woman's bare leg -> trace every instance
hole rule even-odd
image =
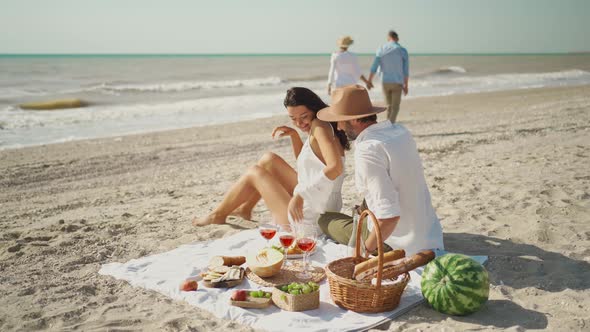
[[[266,152],[258,161],[257,165],[268,171],[286,190],[291,196],[297,183],[297,173],[285,160],[276,154],[271,152]],[[247,220],[251,220],[252,211],[253,209],[261,198],[260,193],[252,194],[249,199],[230,214],[241,217]]]
[[[200,219],[195,218],[192,225],[201,226],[211,224],[223,224],[228,215],[240,206],[251,199],[251,195],[258,193],[264,200],[272,214],[276,222],[282,224],[288,224],[287,211],[287,206],[292,196],[275,177],[267,170],[259,166],[253,166],[232,186],[218,207],[212,213],[205,217]]]

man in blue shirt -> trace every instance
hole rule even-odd
[[[389,120],[393,123],[395,123],[399,110],[402,90],[405,96],[408,92],[409,63],[407,50],[398,43],[398,35],[394,30],[388,32],[388,42],[383,45],[377,50],[368,80],[372,85],[372,80],[379,67],[382,75],[383,92],[388,105],[387,114]]]

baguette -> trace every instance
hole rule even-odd
[[[415,254],[415,255],[398,259],[392,262],[389,262],[386,269],[385,264],[382,275],[382,279],[388,279],[395,278],[401,274],[408,272],[416,268],[426,264],[435,258],[435,253],[431,250],[425,250]],[[358,281],[369,282],[376,276],[378,266],[368,270],[364,270],[363,273],[358,273],[355,278]]]
[[[209,267],[210,269],[215,267],[222,266],[226,266],[230,267],[235,265],[239,266],[245,263],[246,259],[244,256],[215,256],[210,259],[209,263]]]
[[[378,267],[378,257],[374,257],[370,259],[361,263],[355,265],[354,271],[352,277],[358,280],[357,276],[361,275],[363,279],[365,275],[367,273],[373,274],[373,272],[366,272],[369,271],[373,271],[373,269],[376,274]],[[397,250],[390,251],[383,254],[383,267],[389,266],[392,262],[398,259],[405,257],[405,251],[402,249],[395,249]]]

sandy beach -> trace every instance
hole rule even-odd
[[[288,123],[287,115],[253,121],[129,136],[79,141],[0,151],[0,330],[134,330],[201,331],[223,330],[250,331],[249,327],[216,318],[205,311],[97,273],[103,263],[120,262],[173,249],[183,244],[225,237],[271,219],[263,204],[257,205],[253,221],[232,218],[227,225],[192,228],[190,218],[208,213],[221,199],[228,186],[266,151],[277,152],[294,166],[289,140],[271,140],[272,127]],[[490,256],[487,265],[491,280],[490,299],[482,310],[465,318],[443,315],[423,305],[376,329],[387,331],[488,331],[503,330],[590,331],[590,162],[590,85],[573,87],[522,90],[404,100],[398,119],[413,132],[422,157],[435,208],[443,226],[447,251]],[[359,199],[354,187],[352,150],[346,162],[347,177],[343,188],[345,212]]]

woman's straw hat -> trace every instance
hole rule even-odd
[[[348,48],[354,42],[352,38],[349,36],[345,36],[338,39],[337,44],[339,47]]]
[[[350,120],[365,117],[382,112],[388,108],[385,107],[372,105],[367,90],[361,86],[357,85],[352,85],[337,89],[332,92],[331,105],[328,107],[322,109],[317,113],[317,117],[321,120],[329,122],[347,121]]]

